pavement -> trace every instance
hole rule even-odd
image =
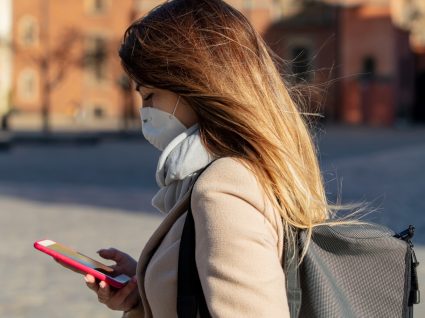
[[[35,250],[32,245],[35,240],[50,238],[74,247],[82,252],[95,258],[95,251],[100,248],[114,246],[137,258],[146,241],[163,217],[150,206],[150,200],[156,189],[154,173],[159,153],[140,138],[101,138],[96,144],[63,142],[47,143],[17,143],[8,149],[0,150],[0,231],[3,241],[0,245],[0,267],[3,288],[0,294],[0,317],[120,317],[120,313],[111,311],[98,303],[94,294],[85,287],[82,277],[59,266],[47,256]],[[419,261],[425,264],[425,200],[425,127],[413,127],[401,129],[389,129],[331,126],[320,129],[316,139],[319,146],[319,155],[329,199],[335,202],[340,199],[343,203],[367,201],[374,211],[364,218],[385,224],[397,231],[403,230],[411,223],[417,228],[414,241]],[[419,270],[420,286],[425,286],[425,265],[420,265]],[[425,317],[425,304],[415,307],[415,317]]]

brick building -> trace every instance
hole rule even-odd
[[[13,10],[14,67],[13,72],[13,105],[17,112],[14,118],[24,120],[23,126],[32,125],[40,126],[40,112],[44,111],[50,113],[53,125],[83,124],[87,122],[93,125],[100,121],[120,117],[123,111],[123,101],[118,83],[122,75],[116,54],[119,41],[125,27],[131,21],[134,8],[132,0],[113,1],[109,0],[70,0],[60,1],[38,0],[29,1],[23,0],[15,0]]]
[[[406,0],[242,0],[227,0],[230,4],[242,11],[280,56],[289,61],[285,74],[297,74],[290,79],[297,84],[309,83],[319,88],[312,96],[311,102],[320,104],[327,120],[378,125],[392,124],[397,117],[411,118],[423,111],[417,89],[415,94],[414,72],[423,69],[425,74],[425,53],[416,55],[416,64],[410,48],[408,30],[416,30],[415,39],[424,33],[417,23],[406,26],[405,7],[399,5]],[[49,113],[53,127],[72,127],[76,129],[101,128],[120,128],[127,117],[137,117],[138,99],[128,91],[128,86],[120,67],[117,52],[122,34],[131,21],[163,2],[162,0],[31,0],[13,0],[13,56],[12,97],[14,127],[25,128],[38,128],[42,126],[40,113]],[[335,83],[329,86],[327,95],[323,94],[323,83]],[[425,52],[420,44],[416,52]],[[417,75],[416,86],[420,84],[420,79]]]
[[[421,0],[413,0],[409,1],[405,0],[402,1],[392,0],[392,11],[395,22],[403,28],[410,30],[410,40],[412,49],[415,55],[415,101],[412,108],[413,120],[425,122],[425,40],[425,1]]]
[[[342,10],[339,20],[340,30],[342,34],[340,46],[340,57],[342,68],[340,74],[343,79],[341,92],[342,120],[352,123],[366,122],[372,124],[383,124],[388,125],[393,124],[397,117],[405,119],[412,116],[412,107],[414,100],[414,56],[409,43],[409,33],[399,28],[393,23],[391,14],[390,7],[385,5],[365,5],[346,8]],[[360,73],[357,78],[351,78],[352,74]]]
[[[12,0],[4,0],[0,2],[0,117],[7,112],[10,103],[12,83],[12,54],[10,46],[11,37],[12,29]]]
[[[323,104],[323,111],[326,120],[335,120],[353,124],[390,125],[398,118],[411,118],[413,114],[412,106],[414,102],[414,56],[410,48],[408,32],[398,27],[394,22],[389,1],[333,1],[307,2],[298,12],[271,25],[266,34],[269,44],[283,57],[292,61],[292,72],[299,74],[296,80],[315,85],[330,84],[326,98],[319,94],[320,99],[316,102]]]
[[[13,23],[14,57],[12,102],[15,109],[12,126],[20,128],[39,128],[43,125],[41,113],[49,114],[50,124],[55,128],[72,127],[76,129],[99,128],[122,128],[122,118],[137,117],[138,98],[129,94],[128,87],[120,67],[117,52],[123,32],[132,20],[142,15],[164,1],[158,0],[123,0],[119,1],[105,0],[63,0],[59,1],[47,0],[13,0]],[[228,2],[241,10],[251,19],[258,30],[263,31],[280,13],[273,0],[234,0]]]

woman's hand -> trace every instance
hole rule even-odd
[[[107,249],[101,249],[97,252],[102,258],[114,261],[117,263],[111,266],[117,273],[124,274],[133,278],[131,280],[127,285],[120,289],[118,289],[111,287],[105,282],[96,280],[94,276],[88,274],[84,277],[87,286],[97,294],[99,302],[104,303],[109,309],[116,310],[127,311],[136,306],[140,300],[135,273],[136,275],[137,262],[132,257],[125,253],[114,248]],[[54,259],[63,266],[76,272],[83,274],[84,273],[64,263],[57,259]]]
[[[127,254],[121,251],[114,248],[107,249],[101,249],[97,252],[102,258],[114,261],[116,262],[116,265],[109,266],[114,269],[117,273],[124,274],[131,277],[135,275],[137,266],[137,261]]]
[[[137,266],[137,262],[132,257],[125,253],[114,248],[107,249],[101,249],[96,252],[102,257],[102,258],[115,261],[116,264],[108,267],[113,268],[117,273],[124,274],[131,277],[135,275]],[[54,260],[66,268],[78,273],[85,275],[85,273],[67,264],[56,258]]]
[[[95,279],[92,275],[88,274],[84,277],[88,287],[96,293],[98,298],[99,302],[105,304],[109,308],[113,310],[128,311],[133,308],[137,306],[140,301],[140,297],[137,286],[136,278],[137,277],[133,276],[130,282],[124,287],[120,289],[116,289],[112,288],[104,281],[97,283]]]
[[[98,300],[112,310],[116,310],[127,311],[134,307],[139,303],[140,299],[135,275],[136,273],[137,262],[132,257],[125,253],[114,248],[107,249],[102,249],[97,252],[102,258],[115,261],[116,265],[109,266],[112,268],[118,273],[132,277],[131,281],[124,287],[119,290],[109,286],[105,281],[98,282],[93,276],[88,274],[84,276],[87,286],[97,294]]]

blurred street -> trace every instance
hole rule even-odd
[[[96,145],[15,145],[8,151],[0,152],[0,231],[3,241],[0,246],[2,292],[0,296],[0,317],[120,317],[120,313],[112,312],[97,302],[95,295],[86,288],[82,277],[58,266],[51,258],[35,250],[32,245],[34,241],[47,238],[61,242],[95,258],[98,248],[113,246],[127,252],[137,258],[147,239],[163,217],[150,206],[150,200],[156,189],[154,174],[159,153],[141,139],[124,140],[105,140]],[[340,126],[330,126],[317,133],[321,164],[330,200],[335,202],[339,192],[342,203],[368,201],[378,210],[366,217],[370,220],[387,225],[396,231],[404,230],[410,224],[417,226],[414,241],[419,261],[420,287],[425,288],[425,182],[425,127],[413,128],[348,128]],[[416,307],[415,317],[425,317],[425,304]]]

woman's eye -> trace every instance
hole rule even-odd
[[[152,98],[153,94],[154,93],[151,93],[149,94],[142,100],[146,101],[150,100]]]

